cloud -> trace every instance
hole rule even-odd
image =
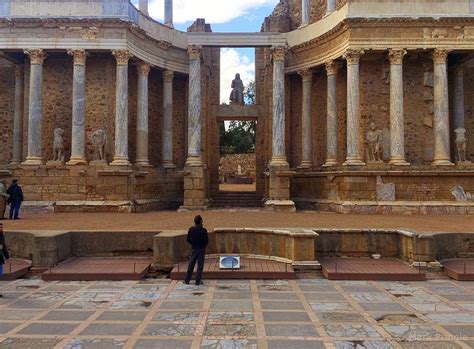
[[[236,73],[239,73],[244,84],[244,86],[247,86],[249,82],[255,80],[255,68],[254,59],[251,59],[247,54],[242,54],[235,49],[230,48],[221,49],[221,76],[220,80],[221,90],[221,95],[220,97],[221,103],[229,103],[229,99],[231,91],[231,83],[234,78]]]
[[[252,10],[265,6],[273,6],[277,4],[278,0],[193,0],[174,0],[174,23],[181,24],[188,22],[193,21],[197,18],[205,18],[208,23],[213,23],[217,24],[226,23],[238,17],[245,15],[251,15]],[[164,16],[164,0],[149,0],[149,11],[151,16],[159,20],[163,20]]]

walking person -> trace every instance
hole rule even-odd
[[[7,181],[4,179],[0,181],[0,220],[4,220],[8,197],[7,190]]]
[[[192,247],[192,253],[184,283],[189,284],[197,261],[197,271],[195,281],[196,285],[202,284],[202,276],[204,267],[205,257],[205,250],[209,242],[207,230],[203,226],[203,218],[199,215],[194,218],[195,225],[189,229],[187,237],[187,241]]]
[[[3,275],[3,267],[6,262],[9,258],[9,256],[5,242],[5,240],[3,232],[3,226],[4,225],[0,224],[0,279],[2,279]],[[4,295],[0,294],[0,298],[4,297],[2,296]]]
[[[10,207],[9,220],[13,219],[17,220],[21,218],[19,218],[19,213],[21,205],[24,200],[24,198],[23,193],[21,188],[18,184],[18,180],[14,179],[12,182],[12,185],[8,188],[7,193],[9,195],[8,200],[9,205],[10,203]]]

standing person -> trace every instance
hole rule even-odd
[[[7,190],[7,181],[4,179],[0,181],[0,220],[4,220],[5,218],[4,219],[6,209],[8,197]]]
[[[3,267],[5,263],[9,258],[9,256],[5,242],[5,240],[3,232],[3,226],[4,225],[0,224],[0,279],[2,278],[3,274]],[[2,296],[4,295],[0,294],[0,298],[4,297]]]
[[[192,247],[192,253],[184,283],[189,284],[193,273],[196,262],[198,264],[196,277],[195,280],[196,285],[202,284],[202,276],[204,267],[205,257],[205,250],[209,242],[207,230],[203,226],[203,218],[199,215],[194,218],[195,225],[189,229],[187,237],[187,241]]]
[[[20,219],[19,217],[19,213],[21,205],[24,200],[23,193],[21,188],[18,184],[18,180],[15,179],[12,181],[12,185],[8,188],[7,193],[9,196],[8,201],[10,205],[10,210],[9,219],[16,219],[14,220]]]

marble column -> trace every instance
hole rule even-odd
[[[302,8],[301,10],[302,16],[301,27],[306,26],[309,24],[310,20],[310,0],[301,0],[301,4]]]
[[[449,122],[449,110],[448,87],[447,64],[448,50],[439,49],[435,49],[432,55],[434,66],[434,128],[434,159],[432,163],[433,166],[450,166],[454,164],[450,160],[450,145]]]
[[[360,150],[360,86],[359,65],[360,59],[364,52],[363,50],[348,50],[343,57],[347,60],[347,156],[343,166],[361,166],[366,164],[361,160]]]
[[[15,92],[14,107],[13,132],[13,153],[12,159],[10,163],[12,165],[17,165],[21,164],[22,158],[22,154],[23,130],[24,88],[24,70],[22,66],[15,66]]]
[[[29,49],[24,51],[30,58],[30,65],[29,100],[28,135],[28,152],[24,165],[43,165],[42,148],[42,125],[43,103],[42,99],[43,95],[43,64],[45,57],[44,49]]]
[[[327,0],[327,14],[329,14],[335,11],[336,9],[336,0]]]
[[[391,165],[404,166],[410,165],[405,159],[404,119],[404,101],[403,66],[403,59],[407,52],[405,49],[392,49],[389,51],[390,69],[390,160],[389,162]]]
[[[148,0],[139,0],[139,10],[145,14],[147,15],[149,14],[148,9]]]
[[[135,164],[138,166],[147,167],[151,166],[149,162],[149,154],[148,150],[149,134],[149,81],[150,65],[144,62],[142,62],[137,65],[138,80],[137,93],[137,118],[136,151],[136,160]]]
[[[73,56],[73,89],[72,104],[73,108],[72,113],[72,131],[71,154],[69,165],[76,165],[87,164],[85,153],[86,139],[85,131],[86,117],[86,62],[87,54],[85,50],[82,49],[78,50],[69,50],[67,54]]]
[[[162,164],[164,168],[175,168],[173,161],[173,83],[174,75],[173,71],[167,71],[169,70],[163,72],[163,123],[162,156]]]
[[[201,120],[201,47],[197,46],[188,46],[189,64],[190,64],[189,71],[189,95],[188,118],[188,158],[185,165],[192,166],[198,166],[202,165],[201,152],[201,127],[202,129]]]
[[[454,103],[453,107],[454,113],[453,127],[455,131],[458,128],[465,128],[465,114],[464,91],[464,70],[462,66],[459,66],[454,69],[454,81],[453,85]]]
[[[117,62],[116,71],[116,84],[115,131],[115,151],[113,160],[109,165],[122,166],[128,166],[130,165],[128,153],[128,64],[129,60],[132,56],[128,50],[113,50],[112,53]]]
[[[338,153],[337,149],[338,147],[338,124],[337,115],[338,111],[337,104],[337,75],[339,64],[333,61],[329,61],[326,65],[327,77],[327,152],[326,163],[322,166],[329,167],[338,165],[338,159],[337,161]]]
[[[311,168],[313,164],[312,159],[312,102],[311,95],[312,87],[313,71],[309,69],[298,72],[302,79],[302,161],[299,168]]]
[[[280,46],[272,48],[273,68],[273,104],[272,139],[272,152],[271,165],[281,165],[288,166],[285,149],[285,74],[284,70],[286,47]]]
[[[173,20],[173,0],[165,0],[165,25],[170,27],[172,28],[174,27]]]

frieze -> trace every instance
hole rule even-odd
[[[172,43],[168,42],[169,41],[159,40],[158,42],[158,46],[160,49],[167,50],[172,46]]]

